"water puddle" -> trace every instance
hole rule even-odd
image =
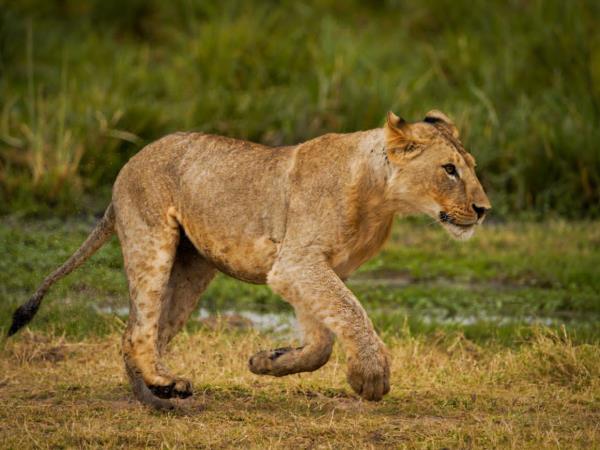
[[[198,312],[192,316],[191,320],[199,322],[204,326],[213,329],[223,328],[228,329],[255,329],[259,331],[299,337],[300,333],[300,327],[294,315],[290,313],[276,313],[229,309],[216,312],[201,307]],[[472,314],[446,316],[442,314],[413,313],[402,309],[391,311],[387,308],[371,308],[368,313],[374,318],[383,317],[390,318],[396,316],[399,328],[406,318],[416,319],[426,325],[447,325],[470,326],[480,324],[492,324],[496,326],[529,325],[557,326],[565,323],[565,320],[556,317],[527,315],[523,316],[506,316],[495,314],[488,314],[484,312],[476,315]],[[119,307],[115,308],[106,306],[97,309],[104,314],[115,314],[121,317],[126,317],[129,311],[127,307]],[[566,321],[572,324],[578,321]]]
[[[228,325],[234,328],[254,328],[261,331],[285,334],[295,333],[299,327],[296,319],[294,315],[286,313],[276,313],[260,312],[245,310],[238,311],[234,310],[226,310],[215,313],[203,308],[201,308],[193,318],[209,326],[214,322],[220,321],[223,324]]]
[[[247,310],[235,310],[231,309],[215,312],[204,308],[200,308],[197,313],[192,316],[191,320],[197,321],[210,328],[216,328],[220,326],[233,329],[244,329],[253,328],[261,331],[282,334],[294,334],[298,332],[299,327],[296,319],[294,315],[287,313],[279,313],[259,312]],[[129,307],[123,307],[103,306],[95,309],[103,314],[116,315],[120,317],[127,317],[129,313]]]

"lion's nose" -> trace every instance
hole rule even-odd
[[[479,206],[473,203],[472,206],[473,209],[477,215],[478,219],[481,219],[485,214],[487,210],[485,207]]]

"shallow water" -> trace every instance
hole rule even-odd
[[[244,329],[253,328],[260,331],[285,335],[300,336],[300,328],[298,322],[292,313],[279,312],[275,313],[247,310],[238,310],[230,309],[218,311],[212,311],[206,308],[200,308],[197,313],[192,316],[192,320],[199,322],[206,326],[213,328],[219,324],[226,328]],[[492,324],[499,327],[514,325],[532,325],[559,326],[567,323],[571,325],[581,323],[577,321],[565,321],[556,317],[527,315],[519,317],[484,313],[446,316],[442,313],[438,314],[433,313],[425,314],[421,312],[414,314],[401,308],[394,312],[398,317],[398,325],[400,326],[405,318],[414,318],[426,325],[452,325],[469,326],[481,324]],[[130,310],[126,307],[117,307],[104,306],[97,309],[104,314],[115,314],[121,317],[126,317]],[[371,308],[368,313],[373,317],[390,316],[389,308]]]
[[[231,309],[214,312],[206,308],[201,308],[192,317],[193,320],[212,326],[212,321],[219,321],[234,328],[246,328],[251,327],[260,331],[285,334],[296,333],[299,329],[298,323],[296,319],[292,314],[286,313],[278,313],[260,312],[248,310],[235,310]],[[127,317],[129,313],[129,307],[122,307],[102,306],[97,308],[98,312],[105,314],[113,314],[122,317]]]

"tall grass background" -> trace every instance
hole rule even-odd
[[[0,213],[30,215],[98,210],[108,201],[111,184],[123,163],[146,143],[175,130],[200,130],[276,145],[296,143],[328,132],[346,132],[380,126],[388,109],[410,120],[419,120],[427,110],[437,107],[453,117],[462,133],[462,139],[478,160],[478,172],[494,203],[496,217],[518,216],[584,218],[600,215],[600,1],[519,0],[321,1],[316,2],[151,0],[45,0],[0,1]]]

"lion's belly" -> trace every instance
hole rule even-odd
[[[198,189],[199,195],[188,199],[181,215],[180,222],[189,238],[201,254],[223,272],[237,279],[254,283],[265,283],[268,274],[275,261],[284,232],[282,202],[247,200],[237,189],[237,196],[224,190],[217,195],[203,195],[202,190]]]
[[[253,283],[265,283],[267,275],[273,265],[284,235],[287,204],[287,174],[292,163],[290,149],[269,149],[226,139],[207,136],[193,145],[180,166],[184,168],[178,181],[180,188],[176,195],[176,201],[180,216],[180,222],[199,251],[220,270],[233,277]]]
[[[211,227],[206,227],[199,223],[187,222],[183,219],[182,224],[187,236],[202,255],[224,273],[235,278],[248,282],[259,284],[265,283],[267,275],[274,263],[279,249],[279,243],[267,235],[258,236],[244,235],[226,227],[215,229]]]

